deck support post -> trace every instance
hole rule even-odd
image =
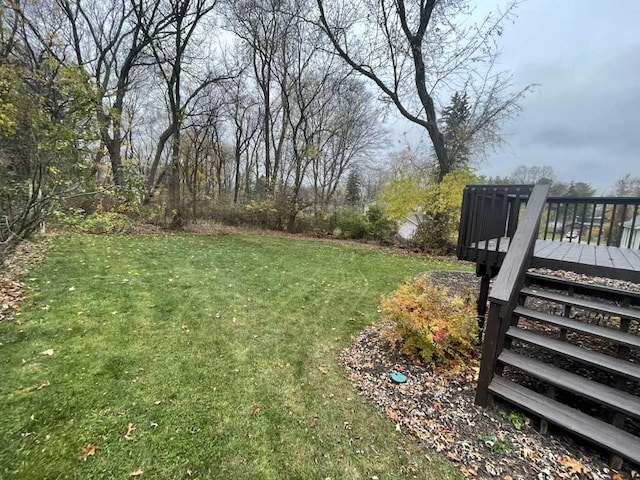
[[[546,436],[548,433],[549,424],[548,424],[547,420],[543,419],[540,419],[540,426],[539,433],[544,436]]]

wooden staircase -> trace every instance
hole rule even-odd
[[[511,321],[506,330],[503,347],[497,358],[495,369],[487,387],[487,393],[512,403],[549,423],[554,424],[603,448],[614,454],[612,464],[619,464],[622,458],[640,465],[640,352],[640,309],[640,294],[608,287],[581,283],[556,277],[527,272],[525,276],[525,284],[519,291],[518,305],[513,309]],[[600,319],[614,319],[614,326],[604,326],[593,320],[594,316]]]
[[[554,424],[611,452],[611,466],[620,468],[624,459],[640,465],[640,294],[622,290],[616,286],[600,286],[533,272],[535,246],[541,230],[541,218],[547,204],[548,185],[537,185],[527,188],[526,207],[522,211],[523,197],[519,192],[524,186],[509,186],[492,190],[488,196],[482,189],[474,196],[472,188],[462,212],[468,223],[458,249],[460,259],[470,258],[477,262],[477,272],[482,278],[478,307],[479,320],[482,327],[488,299],[489,308],[482,347],[481,363],[475,400],[478,405],[487,406],[496,396],[541,418],[541,430],[546,431],[548,424]],[[631,267],[623,271],[612,263],[605,269],[606,258],[590,259],[583,274],[604,275],[640,283],[640,268]],[[550,269],[576,271],[576,261],[569,253],[572,239],[560,234],[558,241],[565,252],[552,262],[543,266]],[[637,215],[640,198],[628,209],[625,199],[620,199],[623,219],[629,210]],[[616,224],[616,208],[614,204],[607,242]],[[563,225],[569,216],[564,200]],[[545,238],[550,224],[548,217],[543,228]],[[502,237],[507,238],[508,248],[501,249]],[[625,252],[640,260],[640,254],[630,250]],[[497,238],[494,251],[489,249],[492,238]],[[578,237],[578,248],[584,252],[584,246]],[[605,235],[597,234],[597,246]],[[588,244],[592,236],[591,232],[584,239]],[[495,277],[489,293],[490,277]],[[577,206],[571,217],[577,217]],[[556,231],[557,215],[552,230]],[[559,203],[556,214],[562,210]]]

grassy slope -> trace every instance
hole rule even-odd
[[[392,255],[359,247],[307,241],[245,236],[209,237],[200,236],[150,237],[67,237],[57,241],[44,264],[28,280],[33,301],[20,318],[21,324],[0,324],[0,478],[128,478],[131,472],[142,468],[145,478],[186,478],[189,469],[195,478],[394,478],[457,478],[457,473],[445,461],[427,456],[418,446],[403,439],[390,423],[356,395],[335,359],[350,337],[375,319],[380,294],[391,291],[403,278],[424,270],[454,268],[445,264]],[[77,459],[84,447],[94,442],[99,447],[96,455],[83,462]],[[137,426],[129,440],[123,436],[128,422]],[[55,352],[51,358],[40,353],[51,347]],[[39,390],[34,388],[47,380],[51,385]],[[253,404],[260,406],[258,415],[251,415]]]

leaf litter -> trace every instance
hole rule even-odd
[[[25,285],[20,279],[31,269],[43,259],[53,236],[49,235],[36,243],[26,240],[17,245],[13,251],[0,266],[0,321],[6,321],[13,320],[19,314],[21,307],[21,303],[25,297]]]

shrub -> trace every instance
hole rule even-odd
[[[84,232],[88,233],[97,234],[128,233],[132,228],[132,223],[130,218],[122,213],[110,212],[97,212],[90,215],[80,224],[79,229]]]
[[[371,225],[367,218],[351,208],[346,207],[336,212],[334,233],[339,232],[338,236],[341,238],[350,239],[366,239],[370,238],[371,232]]]
[[[422,277],[417,280],[407,282],[382,301],[381,308],[387,319],[393,323],[393,329],[387,332],[387,336],[392,343],[400,343],[403,352],[413,357],[419,357],[427,363],[435,366],[464,368],[474,356],[474,344],[477,337],[477,328],[475,302],[471,294],[466,297],[450,296],[447,289],[429,284],[426,278]]]
[[[388,218],[382,208],[376,205],[372,205],[367,213],[367,218],[371,225],[371,234],[374,239],[379,240],[388,240],[393,234],[397,232],[397,227],[396,223]]]

